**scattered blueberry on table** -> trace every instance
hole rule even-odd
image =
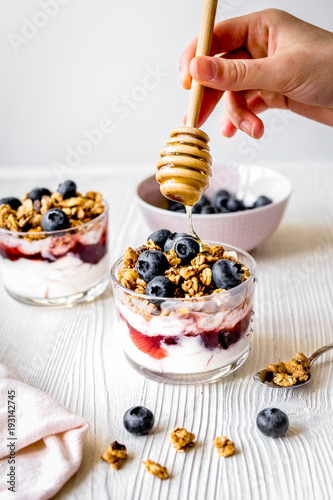
[[[126,430],[132,434],[139,436],[147,435],[153,427],[154,423],[154,416],[152,412],[148,409],[142,406],[135,406],[126,411],[123,418],[123,423]]]
[[[285,434],[288,429],[289,425],[289,420],[287,415],[281,410],[277,408],[266,408],[258,413],[256,421],[258,429],[265,435],[269,437],[280,437]]]

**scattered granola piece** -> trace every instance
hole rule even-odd
[[[235,446],[233,442],[229,440],[226,436],[218,436],[220,437],[216,437],[213,443],[214,447],[216,447],[217,451],[220,456],[227,457],[233,455],[235,451]]]
[[[163,480],[168,478],[169,476],[168,475],[167,468],[162,466],[159,464],[150,460],[151,459],[147,459],[147,460],[142,462],[146,467],[146,469],[149,473],[158,477]]]
[[[111,443],[106,452],[101,456],[101,459],[109,463],[113,468],[117,470],[127,458],[127,455],[126,446],[118,443],[119,442],[115,441]]]
[[[177,427],[171,432],[170,437],[171,441],[173,445],[177,452],[184,452],[189,448],[194,446],[194,442],[193,441],[195,438],[195,434],[189,432],[184,428]]]

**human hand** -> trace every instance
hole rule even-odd
[[[181,81],[185,89],[190,89],[192,77],[205,87],[198,127],[204,123],[222,97],[226,108],[220,122],[222,134],[226,137],[232,137],[239,128],[257,140],[264,134],[264,126],[257,114],[269,108],[289,109],[294,112],[322,123],[333,126],[333,34],[299,19],[285,12],[274,9],[268,9],[263,11],[219,22],[214,27],[211,56],[223,53],[221,57],[195,57],[197,38],[192,41],[181,55],[180,62]]]

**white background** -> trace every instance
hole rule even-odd
[[[182,124],[182,118],[188,102],[188,92],[184,91],[179,82],[178,67],[179,55],[199,29],[203,0],[15,0],[0,0],[1,69],[0,90],[0,165],[42,165],[49,170],[50,177],[59,174],[61,167],[71,162],[72,167],[96,164],[118,165],[132,163],[151,164],[153,169],[160,150],[172,129]],[[267,111],[263,118],[268,131],[259,143],[239,132],[233,139],[222,138],[219,131],[219,118],[223,108],[220,104],[203,128],[210,135],[212,154],[215,162],[235,162],[264,164],[273,161],[312,160],[333,158],[332,129],[287,112]],[[304,1],[224,0],[219,3],[217,21],[270,7],[284,9],[307,21],[333,31],[333,1],[329,0]],[[94,135],[95,145],[88,144],[85,135],[98,127],[102,123],[113,130]],[[158,67],[163,74],[158,81],[147,75]],[[53,9],[47,15],[42,8],[43,3]],[[129,104],[118,105],[130,96]],[[67,153],[80,150],[79,154],[72,156]]]

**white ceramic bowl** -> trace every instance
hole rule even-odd
[[[235,167],[214,165],[210,185],[205,194],[209,199],[218,189],[225,188],[249,205],[255,201],[259,195],[266,195],[272,199],[273,203],[260,208],[232,213],[208,214],[193,214],[193,225],[200,238],[204,240],[222,241],[250,252],[272,235],[279,225],[291,194],[292,188],[289,180],[281,174],[273,170],[257,166],[241,165]],[[175,232],[188,232],[187,215],[167,210],[168,202],[160,192],[159,185],[155,179],[155,174],[139,182],[136,192],[139,206],[152,232],[161,228],[165,228]]]

